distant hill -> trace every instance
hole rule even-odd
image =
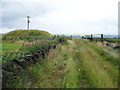
[[[15,37],[22,36],[37,36],[50,37],[53,35],[49,33],[50,32],[39,30],[15,30],[13,31],[12,31],[3,35],[3,37],[6,36],[11,36]]]

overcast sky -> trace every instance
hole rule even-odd
[[[118,32],[118,1],[120,0],[2,0],[2,7],[0,7],[0,13],[1,11],[2,9],[2,15],[0,14],[0,17],[2,17],[0,21],[0,28],[2,31],[0,32],[4,33],[17,29],[26,29],[26,20],[27,22],[26,16],[30,15],[28,16],[32,17],[30,19],[31,23],[30,24],[30,29],[35,29],[44,30],[49,32],[53,34],[102,34],[100,33],[107,34],[117,34]],[[2,28],[1,26],[2,23]]]

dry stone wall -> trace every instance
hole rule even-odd
[[[33,64],[35,64],[41,61],[41,60],[45,60],[46,56],[47,56],[49,51],[51,50],[49,49],[55,49],[57,44],[64,42],[64,41],[63,39],[59,39],[57,43],[49,45],[44,46],[44,48],[38,50],[34,53],[27,55],[24,56],[18,59],[14,59],[6,63],[2,66],[2,87],[4,88],[9,87],[9,85],[13,82],[10,82],[14,79],[16,79],[16,77],[19,73],[20,71],[25,69],[25,68],[29,67]]]

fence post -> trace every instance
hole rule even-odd
[[[103,34],[101,34],[101,41],[103,45]]]
[[[72,41],[72,35],[70,36],[71,38]]]
[[[91,41],[93,41],[93,35],[91,33]]]

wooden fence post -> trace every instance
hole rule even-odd
[[[93,41],[93,35],[91,33],[91,41]]]
[[[103,34],[101,34],[101,41],[103,45]]]

